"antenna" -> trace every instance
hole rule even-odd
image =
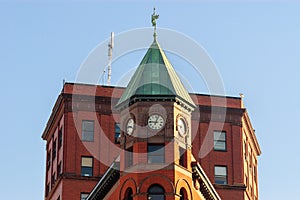
[[[108,45],[108,74],[107,85],[110,86],[111,78],[111,72],[112,56],[112,52],[114,45],[114,32],[111,32],[111,37],[110,41]]]

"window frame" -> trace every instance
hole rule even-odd
[[[161,164],[165,163],[165,148],[164,144],[148,144],[147,147],[147,163],[150,164]],[[151,158],[160,158],[161,156],[162,160],[159,162],[152,162],[156,159],[150,159]],[[149,147],[161,147],[153,151],[150,151]],[[161,153],[159,152],[162,151]],[[150,160],[151,160],[152,160],[151,162]]]
[[[81,140],[85,142],[94,142],[95,126],[95,121],[93,120],[82,120],[81,133]],[[87,123],[93,123],[93,128],[92,132],[91,130],[87,130],[86,131],[85,126],[84,124]],[[89,135],[90,134],[92,135]]]
[[[56,158],[57,154],[57,139],[54,139],[52,145],[52,160],[54,160]]]
[[[214,130],[213,133],[213,143],[214,141],[213,145],[214,151],[228,152],[227,151],[227,135],[226,131],[220,130],[222,131],[218,130]],[[218,146],[215,144],[220,143],[224,144],[224,148],[219,148],[215,147]],[[220,137],[222,134],[223,132],[225,136],[224,135],[224,140],[222,139],[220,139]],[[222,133],[219,136],[219,138],[216,138],[216,133]]]
[[[186,149],[182,147],[179,146],[179,165],[183,167],[187,168],[187,158]]]
[[[82,200],[86,200],[89,195],[89,193],[83,192],[81,192],[80,195],[80,199]],[[88,195],[85,197],[83,197],[83,195]]]
[[[164,187],[163,187],[159,184],[153,184],[148,188],[147,193],[147,198],[150,199],[152,195],[158,196],[160,199],[165,200],[166,198],[165,191]],[[153,191],[151,192],[150,190],[155,188],[155,187],[160,189],[163,191],[161,192],[153,192]]]
[[[59,150],[62,146],[63,134],[63,128],[62,127],[58,129],[58,148]]]
[[[47,152],[47,171],[50,169],[51,165],[51,154],[52,154],[50,150],[48,151]]]
[[[93,176],[94,164],[94,160],[92,156],[81,156],[81,164],[80,162],[81,166],[81,176],[86,177],[91,177]],[[90,166],[83,166],[82,161],[83,163],[83,158],[88,158],[92,159],[92,164],[91,168]],[[85,169],[89,169],[91,173],[83,173],[83,170],[87,170]]]
[[[57,176],[60,176],[62,173],[62,161],[60,161],[57,166]]]
[[[133,191],[131,187],[128,187],[125,192],[124,199],[125,200],[133,200]]]
[[[221,165],[215,165],[214,168],[214,183],[220,185],[228,185],[228,170],[227,166]],[[224,169],[225,167],[225,175],[220,174],[216,174],[216,170],[217,172],[216,168],[222,168]],[[223,181],[223,182],[220,181],[224,180]]]
[[[187,200],[188,198],[187,192],[185,188],[183,186],[180,190],[180,200]]]
[[[133,147],[130,147],[126,149],[125,154],[125,167],[129,167],[133,165]]]
[[[114,139],[114,143],[116,144],[120,144],[119,137],[120,139],[121,133],[120,123],[115,123],[114,128],[115,132]],[[118,129],[118,133],[117,131]]]

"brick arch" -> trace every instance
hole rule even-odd
[[[132,189],[133,193],[134,196],[137,192],[137,185],[134,179],[133,178],[129,178],[125,180],[122,185],[120,189],[119,196],[119,200],[123,200],[126,190],[130,187]]]
[[[172,182],[168,177],[160,174],[155,174],[148,176],[141,181],[138,188],[139,188],[139,193],[147,193],[148,189],[151,185],[156,184],[161,185],[164,189],[166,193],[173,193],[175,192],[175,188],[173,183]]]
[[[192,192],[191,187],[187,180],[185,179],[179,179],[176,184],[175,188],[176,188],[175,192],[177,193],[175,194],[180,194],[180,189],[184,188],[188,196],[188,199],[193,200]]]

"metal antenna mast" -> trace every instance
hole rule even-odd
[[[112,52],[114,45],[114,32],[111,32],[111,38],[109,43],[108,44],[108,72],[107,85],[110,86],[111,78],[111,72],[112,56]]]

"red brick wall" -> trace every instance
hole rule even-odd
[[[76,84],[75,89],[73,84],[65,84],[62,94],[83,95],[81,100],[76,100],[76,104],[72,105],[68,99],[64,97],[62,105],[60,105],[58,110],[51,115],[54,120],[46,126],[49,126],[48,133],[43,135],[43,139],[47,141],[47,150],[51,151],[53,138],[57,138],[57,128],[61,122],[64,127],[63,148],[58,153],[56,160],[49,171],[46,172],[46,178],[45,185],[51,181],[51,174],[56,171],[58,160],[63,160],[63,171],[64,175],[73,177],[75,179],[63,179],[55,188],[48,199],[54,200],[63,192],[63,200],[68,200],[79,199],[81,192],[89,192],[97,182],[101,175],[105,173],[107,166],[120,152],[119,146],[114,144],[114,125],[115,121],[119,122],[119,114],[112,110],[111,102],[96,102],[88,102],[91,100],[84,100],[85,97],[92,96],[119,98],[125,88],[103,87],[90,85]],[[237,123],[241,120],[242,115],[230,111],[226,113],[224,127],[221,122],[216,121],[212,122],[203,120],[200,113],[200,119],[196,118],[192,120],[193,147],[192,151],[194,156],[200,163],[212,183],[214,182],[214,165],[226,165],[228,170],[228,180],[229,186],[240,186],[244,184],[242,134],[241,124]],[[192,95],[192,97],[200,106],[211,106],[213,100],[214,106],[224,106],[238,110],[241,109],[241,99],[229,97],[225,98],[216,96],[211,97],[207,95]],[[219,130],[226,131],[227,139],[227,152],[217,152],[213,150],[213,135],[212,131],[214,126]],[[81,156],[95,156],[94,163],[93,176],[99,177],[89,181],[89,179],[84,179],[80,176],[81,164]],[[81,120],[95,120],[95,129],[94,142],[81,142]],[[243,199],[243,190],[232,190],[232,188],[221,188],[216,186],[218,192],[223,199]],[[137,179],[141,180],[145,176],[132,175]],[[67,110],[74,107],[74,110],[69,111]],[[210,130],[209,125],[212,127]],[[101,163],[102,160],[105,164]]]

